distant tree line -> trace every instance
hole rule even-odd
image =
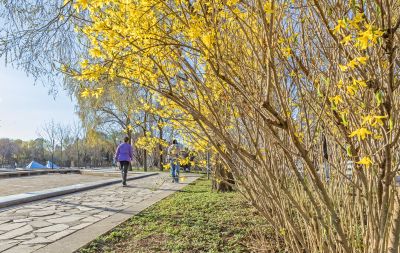
[[[0,138],[0,168],[12,168],[16,167],[21,168],[26,167],[31,161],[35,161],[45,165],[47,161],[51,161],[55,164],[62,167],[97,167],[112,166],[114,163],[113,159],[115,150],[118,144],[122,142],[125,136],[130,136],[132,143],[136,143],[144,134],[133,130],[131,133],[122,132],[119,128],[112,125],[93,127],[92,125],[84,126],[80,123],[75,123],[71,126],[50,121],[44,123],[38,131],[38,138],[26,141],[18,139]],[[146,152],[144,154],[144,148],[133,145],[134,152],[132,166],[145,168],[150,167],[159,167],[161,170],[166,158],[165,154],[167,146],[144,142],[142,145],[148,145]],[[159,129],[149,127],[151,134]]]

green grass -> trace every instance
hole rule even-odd
[[[265,234],[271,234],[271,229],[238,192],[223,193],[211,192],[211,181],[201,178],[181,191],[172,195],[140,213],[107,234],[100,237],[78,252],[84,253],[105,252],[250,252],[248,245],[252,244],[255,231],[261,231]]]

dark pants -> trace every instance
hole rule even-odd
[[[123,185],[126,185],[126,182],[128,170],[130,162],[128,161],[120,161],[120,168],[121,172],[122,180]]]

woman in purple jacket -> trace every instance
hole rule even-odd
[[[122,178],[122,182],[123,186],[127,186],[126,182],[128,169],[131,161],[132,161],[132,147],[129,143],[129,137],[125,137],[124,139],[124,143],[121,143],[117,148],[115,156],[115,160],[120,163],[120,167]]]

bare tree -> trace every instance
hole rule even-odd
[[[54,168],[54,162],[55,146],[57,139],[57,133],[58,131],[57,126],[53,120],[49,121],[44,123],[44,124],[39,131],[39,136],[45,140],[45,146],[47,150],[51,153],[51,164],[53,170]]]
[[[64,165],[63,154],[63,149],[65,144],[68,144],[65,142],[68,142],[71,134],[71,129],[68,125],[64,125],[60,123],[56,125],[56,141],[57,139],[59,146],[60,144],[60,165],[62,166]]]

